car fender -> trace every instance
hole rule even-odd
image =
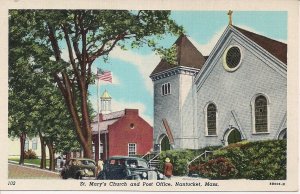
[[[85,174],[83,170],[78,170],[77,172],[76,170],[76,175],[79,175],[84,176]]]

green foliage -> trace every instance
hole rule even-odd
[[[92,72],[92,65],[97,58],[107,59],[111,51],[117,46],[123,49],[140,47],[145,45],[155,50],[162,49],[156,42],[167,34],[178,35],[182,33],[183,28],[170,19],[171,11],[158,11],[142,10],[138,11],[120,10],[20,10],[9,10],[9,127],[10,125],[9,136],[18,136],[23,132],[32,137],[38,133],[44,134],[47,142],[55,143],[57,149],[63,150],[77,146],[68,144],[74,140],[74,136],[76,132],[77,139],[85,151],[86,157],[91,157],[91,147],[92,143],[90,123],[92,119],[91,105],[89,108],[88,95],[89,84],[94,83],[94,72]],[[62,56],[63,51],[68,51],[67,59]],[[57,86],[59,90],[64,98],[57,96]],[[75,133],[66,132],[72,128]],[[171,55],[164,58],[172,60]],[[171,52],[160,52],[167,55]],[[65,105],[60,104],[63,98]],[[67,108],[69,116],[65,115]],[[61,140],[66,144],[60,145]]]
[[[35,159],[25,159],[24,162],[25,163],[36,165],[40,165],[41,159],[37,158]],[[9,158],[8,161],[12,161],[19,162],[19,158]],[[49,166],[49,159],[46,159],[46,166]]]
[[[159,54],[161,58],[166,61],[175,66],[178,65],[177,52],[176,45],[173,45],[172,47],[168,49],[162,48],[157,48],[156,52],[157,52],[158,56]]]
[[[170,158],[171,162],[173,165],[173,175],[182,175],[187,174],[187,165],[188,161],[192,160],[194,156],[194,155],[193,151],[189,150],[171,150],[163,152],[162,152],[159,157],[160,163],[159,168],[162,172],[165,161],[166,157]]]
[[[173,174],[177,176],[185,175],[188,174],[188,168],[187,164],[196,157],[201,154],[206,150],[207,151],[211,151],[216,149],[220,147],[221,146],[210,146],[197,150],[188,150],[190,149],[184,150],[174,150],[162,151],[160,155],[159,156],[159,161],[160,161],[159,165],[159,169],[162,171],[163,171],[163,167],[165,162],[166,157],[170,158],[171,162],[173,165]]]
[[[233,165],[229,159],[222,157],[218,157],[200,165],[199,164],[199,169],[197,169],[203,177],[214,179],[224,179],[235,178],[233,177],[237,174],[237,170],[234,165]]]
[[[37,155],[36,154],[33,150],[30,149],[26,151],[25,152],[24,158],[27,159],[37,159]]]
[[[173,174],[178,176],[195,173],[207,178],[216,179],[228,179],[233,178],[237,179],[242,178],[242,179],[265,180],[286,180],[286,140],[269,140],[267,141],[258,141],[252,142],[244,141],[229,145],[229,146],[220,148],[220,146],[208,147],[198,150],[170,150],[161,152],[159,158],[160,162],[159,169],[163,170],[164,161],[166,157],[170,158],[174,167]],[[194,161],[188,168],[187,164],[196,157],[206,150],[210,150],[214,153],[209,155],[208,160],[201,157]]]
[[[229,159],[236,168],[238,172],[234,178],[242,178],[258,180],[282,180],[286,179],[286,140],[269,140],[267,141],[244,142],[233,144],[229,146],[225,147],[214,152],[212,157],[214,161],[214,159],[222,157]]]

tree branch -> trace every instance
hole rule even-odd
[[[78,42],[79,38],[79,29],[77,21],[78,16],[76,12],[75,12],[74,16],[75,32],[75,36],[72,42],[73,42],[73,45],[75,53],[80,64],[82,62],[81,55],[78,44],[77,40]]]
[[[57,39],[56,39],[53,27],[48,23],[48,32],[49,32],[48,36],[50,40],[52,48],[53,49],[56,60],[56,61],[60,61],[61,59],[60,49],[59,48]]]
[[[86,32],[87,34],[86,29],[85,31],[82,21],[83,23],[83,16],[81,15],[82,16],[79,20],[80,34],[81,32],[82,40],[82,52],[81,50],[82,56],[82,62],[80,63],[81,67],[81,74],[84,78],[85,77],[86,71],[86,63],[87,59],[86,42]]]
[[[114,48],[118,41],[123,40],[126,34],[126,32],[123,33],[118,35],[114,38],[112,38],[105,40],[100,48],[89,57],[89,62],[92,62],[93,61],[100,56],[107,54]],[[104,50],[105,46],[111,41],[113,42],[109,49]]]
[[[76,131],[81,142],[86,143],[85,136],[86,136],[81,130],[81,125],[76,104],[73,96],[71,90],[71,84],[67,74],[65,72],[61,72],[62,74],[62,82],[59,76],[55,73],[53,74],[54,78],[58,85],[65,99],[66,104],[72,117],[72,119],[74,123]],[[54,53],[57,62],[61,61],[61,56],[57,40],[55,36],[54,29],[48,24],[49,33],[48,36],[50,40]]]
[[[72,50],[72,48],[70,40],[68,33],[67,28],[64,23],[62,26],[62,27],[65,37],[66,42],[68,49],[69,56],[72,67],[74,71],[75,77],[77,78],[78,82],[81,78],[78,71],[77,65],[76,65]]]

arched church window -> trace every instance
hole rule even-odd
[[[216,135],[216,117],[217,111],[216,106],[212,103],[207,106],[207,135]]]
[[[259,133],[260,132],[268,132],[268,109],[267,107],[268,105],[266,97],[265,97],[261,95],[257,97],[256,96],[255,103],[255,131]]]

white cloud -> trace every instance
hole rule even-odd
[[[119,59],[130,63],[135,65],[138,69],[140,73],[143,77],[144,79],[144,83],[146,87],[147,91],[149,91],[152,96],[153,93],[153,85],[152,81],[149,77],[151,73],[159,62],[160,61],[160,57],[154,54],[154,53],[146,55],[142,55],[129,50],[123,50],[119,47],[115,47],[113,51],[111,52],[110,53],[110,57]]]
[[[69,62],[70,60],[69,53],[67,48],[62,48],[61,57],[64,61]],[[74,59],[75,57],[76,59],[76,55],[74,50],[72,49]]]
[[[214,34],[212,38],[205,44],[200,44],[191,37],[188,37],[188,38],[198,50],[199,51],[205,56],[208,56],[216,44],[217,42],[220,38],[224,31],[226,27],[223,27],[223,28]]]

